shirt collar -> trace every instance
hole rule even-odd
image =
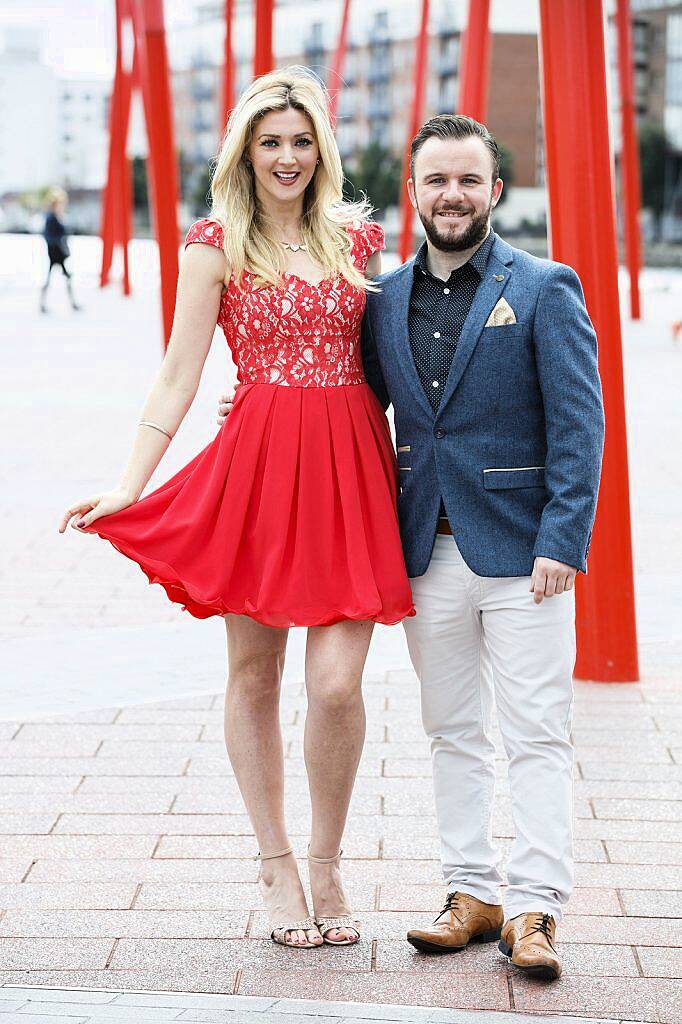
[[[466,263],[452,272],[451,277],[466,266],[471,266],[482,280],[485,273],[489,256],[495,239],[495,234],[492,227],[483,242]],[[415,255],[414,264],[414,272],[420,272],[433,278],[427,264],[427,242],[424,241]]]

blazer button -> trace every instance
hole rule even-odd
[[[437,428],[435,431],[435,437],[441,439],[446,436],[447,431],[441,428]]]

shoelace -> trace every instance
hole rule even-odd
[[[525,933],[524,938],[538,932],[546,937],[551,948],[555,950],[551,932],[551,925],[553,922],[552,915],[537,913],[534,917],[531,925]]]
[[[458,917],[458,910],[462,909],[459,903],[461,894],[458,892],[452,892],[447,895],[445,904],[442,910],[435,920],[434,924],[438,922],[443,915],[451,911],[453,912],[455,917],[461,922],[461,918]]]

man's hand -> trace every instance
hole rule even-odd
[[[235,390],[225,395],[220,396],[219,401],[217,422],[221,427],[231,411],[235,396]]]
[[[549,597],[560,594],[573,589],[577,569],[564,563],[545,557],[535,557],[530,589],[534,596],[534,602],[539,605],[545,597]]]

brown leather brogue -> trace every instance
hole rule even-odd
[[[499,939],[504,918],[502,906],[485,903],[465,893],[455,892],[448,894],[444,907],[433,923],[433,927],[429,929],[412,929],[407,934],[407,941],[420,951],[440,953],[458,952],[466,947],[470,942],[485,943]]]
[[[555,940],[556,922],[551,915],[537,912],[520,915],[504,923],[499,948],[504,955],[510,958],[512,964],[529,975],[546,980],[556,980],[561,975],[562,965],[556,947]]]

